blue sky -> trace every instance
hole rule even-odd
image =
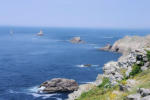
[[[102,28],[150,28],[150,0],[0,0],[0,25],[22,26],[39,26],[58,27],[81,27]]]

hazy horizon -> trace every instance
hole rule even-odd
[[[149,8],[150,1],[148,0],[125,0],[127,1],[117,0],[109,1],[109,2],[105,0],[81,0],[83,1],[77,0],[54,0],[56,1],[48,0],[21,0],[23,1],[17,0],[10,1],[8,0],[4,0],[6,1],[1,1],[0,6],[0,23],[1,21],[0,26],[11,26],[16,27],[14,26],[29,27],[60,27],[64,28],[68,27],[75,28],[93,28],[106,29],[110,28],[117,29],[150,29],[150,22],[149,20],[150,16],[150,12],[149,14],[150,6]]]

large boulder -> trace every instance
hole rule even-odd
[[[72,92],[77,90],[78,89],[78,85],[75,80],[73,80],[62,78],[55,78],[51,80],[49,80],[41,84],[39,88],[39,92],[49,93],[62,92]]]
[[[80,37],[74,37],[69,41],[72,43],[76,43],[74,44],[80,43],[84,43],[83,39],[82,41]]]

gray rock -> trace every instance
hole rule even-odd
[[[100,85],[102,83],[103,75],[99,74],[98,74],[95,82],[94,83],[96,86]]]
[[[72,92],[77,90],[78,89],[78,85],[75,81],[75,80],[66,79],[62,78],[54,78],[54,79],[47,81],[41,84],[39,88],[39,92],[49,93],[62,92]]]
[[[145,63],[144,64],[145,67],[150,67],[150,62],[147,62]]]
[[[77,44],[78,43],[84,43],[83,39],[82,41],[80,37],[75,37],[71,39],[70,42],[73,43]]]
[[[100,50],[109,51],[111,49],[112,45],[108,44],[104,47],[100,48]]]
[[[146,96],[146,97],[141,98],[141,100],[150,100],[150,96]]]
[[[143,58],[144,63],[145,62],[149,61],[148,60],[148,59],[145,55]]]
[[[142,37],[140,36],[127,36],[115,42],[112,46],[111,51],[116,51],[116,49],[118,49],[117,52],[122,52],[120,53],[128,54],[130,51],[135,50],[137,49],[146,47],[150,45],[150,36],[149,35],[147,36]]]
[[[132,94],[128,96],[127,95],[127,100],[141,100],[141,96],[138,92],[137,94]]]
[[[140,64],[140,61],[137,61],[136,64]]]
[[[142,97],[144,97],[150,95],[150,89],[140,88],[139,88],[138,92],[140,93]]]
[[[144,66],[142,66],[141,69],[143,71],[147,70],[148,68]]]
[[[130,87],[125,85],[120,84],[119,87],[120,91],[126,92],[127,91],[131,88]]]
[[[128,68],[126,72],[126,76],[129,77],[130,73],[132,70],[131,66],[129,67]]]

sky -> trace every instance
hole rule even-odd
[[[0,0],[0,25],[17,26],[37,26],[41,27],[45,26],[50,27],[79,27],[100,28],[149,28],[150,30],[150,0]]]

